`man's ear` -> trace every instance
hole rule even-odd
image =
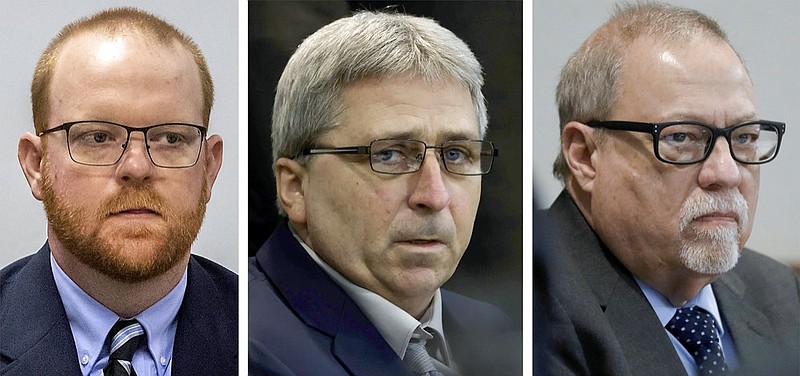
[[[561,147],[563,155],[570,171],[571,175],[582,189],[587,192],[591,192],[593,188],[593,184],[596,174],[594,154],[598,150],[592,136],[593,129],[588,126],[579,122],[573,121],[565,125],[562,131],[561,140]]]
[[[27,132],[21,136],[18,145],[18,159],[24,175],[31,189],[32,194],[36,199],[41,201],[43,196],[42,192],[43,176],[42,172],[43,156],[42,142],[41,138]]]
[[[221,167],[223,158],[223,139],[218,135],[211,135],[206,141],[207,150],[205,154],[206,172],[205,180],[207,180],[208,194],[207,201],[210,201],[213,186],[215,182]]]
[[[306,218],[304,188],[303,182],[306,172],[306,168],[293,159],[285,158],[279,158],[275,164],[274,171],[276,182],[276,190],[279,202],[292,223],[302,224],[306,225]]]

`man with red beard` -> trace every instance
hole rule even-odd
[[[756,110],[752,84],[746,69],[717,22],[698,12],[658,3],[620,6],[614,16],[590,36],[564,66],[557,92],[561,132],[561,151],[553,169],[566,188],[546,213],[557,231],[555,253],[560,256],[549,269],[550,312],[543,324],[549,333],[545,360],[550,374],[655,375],[762,374],[797,375],[800,371],[800,291],[797,278],[788,267],[744,247],[753,225],[759,186],[759,166],[776,158],[786,124],[762,119]]]
[[[39,252],[9,265],[0,272],[2,305],[0,311],[0,372],[4,375],[58,374],[63,375],[175,375],[209,373],[220,375],[236,375],[237,289],[236,274],[189,251],[200,228],[211,191],[222,161],[223,143],[219,135],[206,135],[213,98],[213,85],[205,59],[196,44],[173,26],[148,13],[130,7],[104,11],[66,26],[44,51],[36,68],[31,88],[35,134],[27,133],[20,138],[18,152],[20,164],[34,196],[43,202],[48,220],[48,240]]]

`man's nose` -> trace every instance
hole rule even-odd
[[[155,166],[152,161],[148,152],[144,136],[134,132],[131,133],[127,142],[121,158],[117,165],[117,179],[128,184],[141,184],[151,179],[155,171]]]
[[[702,162],[702,166],[699,177],[699,186],[708,189],[737,187],[741,181],[740,164],[734,160],[731,151],[730,146],[725,137],[720,136],[715,138],[710,154],[706,160]]]
[[[449,190],[444,180],[444,167],[438,159],[438,149],[429,149],[433,154],[425,157],[419,171],[415,172],[419,175],[409,198],[409,205],[413,208],[427,209],[434,211],[440,211],[449,206],[451,197]]]

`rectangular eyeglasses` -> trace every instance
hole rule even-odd
[[[44,135],[63,130],[66,134],[68,150],[71,158],[75,163],[92,166],[107,166],[116,164],[121,158],[128,146],[131,132],[142,132],[148,155],[154,165],[165,168],[180,168],[191,167],[198,161],[203,142],[207,131],[205,127],[183,123],[167,123],[138,128],[123,125],[110,122],[93,120],[89,121],[68,122],[61,125],[38,133],[39,138]]]
[[[448,141],[436,146],[428,146],[423,141],[403,139],[378,139],[365,146],[357,146],[326,148],[303,148],[298,155],[335,154],[368,154],[371,168],[376,172],[386,174],[406,174],[418,171],[423,163],[428,149],[438,149],[438,155],[447,171],[454,174],[471,176],[487,174],[492,168],[494,157],[498,155],[498,151],[491,142],[480,140],[462,140]]]
[[[589,127],[646,133],[652,134],[653,142],[653,147],[656,157],[663,162],[671,164],[691,164],[701,162],[708,158],[718,137],[722,136],[727,140],[732,158],[736,161],[745,164],[763,164],[771,161],[777,156],[782,137],[785,132],[785,123],[763,120],[755,120],[742,123],[725,128],[718,128],[698,122],[690,121],[677,121],[658,123],[650,123],[626,121],[589,121]]]

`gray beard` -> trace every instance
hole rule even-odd
[[[696,231],[692,231],[692,237],[688,238],[684,237],[681,248],[679,252],[679,257],[684,265],[689,269],[698,273],[715,275],[724,273],[734,268],[738,261],[740,255],[739,242],[739,232],[738,228],[728,226],[708,230]]]

